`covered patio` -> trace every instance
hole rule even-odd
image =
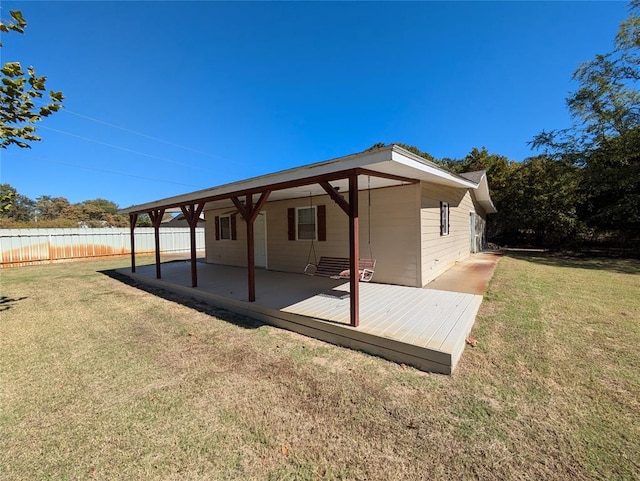
[[[351,326],[349,281],[256,269],[255,301],[249,302],[246,286],[247,268],[198,263],[198,287],[191,287],[191,265],[189,261],[175,261],[162,264],[162,279],[157,279],[154,265],[138,266],[134,274],[127,268],[119,271],[143,283],[157,286],[184,295],[189,296],[270,324],[335,344],[356,349],[394,361],[409,364],[423,370],[448,374],[452,373],[465,347],[465,340],[472,327],[482,299],[481,295],[422,288],[370,283],[360,283],[359,307],[360,322],[357,328]]]
[[[477,182],[455,175],[395,144],[328,161],[317,163],[126,208],[120,212],[130,216],[131,236],[131,270],[123,273],[141,281],[198,298],[227,309],[328,342],[358,349],[429,371],[451,373],[459,359],[482,299],[479,295],[408,286],[423,286],[422,275],[445,258],[441,265],[451,265],[469,251],[469,211],[476,213],[474,201],[488,212],[495,212],[485,175]],[[294,246],[311,240],[307,262],[318,269],[323,260],[311,262],[311,252],[315,253],[313,241],[327,242],[326,205],[312,206],[313,197],[324,197],[335,211],[332,219],[334,254],[324,254],[347,264],[339,270],[344,279],[305,276],[295,269],[296,263],[275,269],[270,263],[258,264],[272,270],[258,268],[256,261],[256,221],[269,206],[282,205],[279,218],[284,222],[276,232],[288,234],[272,243],[280,257],[288,257]],[[380,283],[385,274],[379,261],[375,282],[359,282],[367,266],[376,265],[371,250],[371,191],[394,192],[402,188],[410,202],[387,211],[379,231],[397,233],[407,225],[412,229],[401,242],[386,242],[385,252],[413,252],[408,258],[386,260],[400,273]],[[188,262],[162,263],[160,257],[160,227],[164,213],[180,210],[191,229],[191,256]],[[232,259],[207,258],[209,263],[196,262],[195,228],[204,211],[212,212],[215,241],[206,251],[222,249],[224,241],[240,240],[236,230],[236,212],[246,227],[245,247],[236,251],[237,257]],[[136,266],[134,232],[139,215],[148,215],[155,231],[155,266]],[[455,210],[461,222],[457,236],[449,236],[449,201],[435,202],[429,196],[423,209],[423,183],[461,205],[465,194],[469,202]],[[315,231],[310,237],[301,237],[297,205],[307,198],[316,216],[310,224]],[[360,203],[367,201],[367,234],[370,259],[361,257],[360,220]],[[228,223],[229,234],[221,235],[221,211],[234,212]],[[434,227],[422,213],[430,209],[439,216]],[[437,255],[429,250],[429,244],[440,245]],[[423,226],[438,239],[423,236]],[[368,196],[359,201],[360,192],[366,192]],[[344,236],[334,227],[341,224]]]

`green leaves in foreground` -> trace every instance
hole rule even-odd
[[[0,148],[6,148],[12,144],[22,148],[30,148],[29,142],[42,140],[36,133],[36,127],[32,125],[62,108],[63,92],[50,91],[45,102],[38,100],[45,98],[46,88],[46,76],[38,76],[34,68],[30,66],[24,71],[20,62],[6,62],[0,70]],[[23,33],[27,24],[20,11],[10,11],[12,21],[6,23],[0,22],[0,31],[7,33],[11,31]]]

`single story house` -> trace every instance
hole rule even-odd
[[[360,258],[376,259],[374,282],[421,287],[452,266],[485,246],[485,216],[496,211],[489,196],[486,175],[480,172],[456,176],[423,159],[395,147],[384,152],[392,158],[387,170],[405,173],[406,167],[396,160],[416,162],[417,171],[412,176],[423,175],[426,180],[407,182],[375,176],[373,172],[358,178],[359,227],[360,231],[359,247]],[[308,185],[277,195],[274,191],[255,219],[255,267],[280,271],[302,273],[307,265],[323,257],[349,258],[349,227],[342,208],[318,185]],[[204,207],[205,219],[206,263],[247,266],[245,221],[232,204],[217,206],[213,203]],[[331,181],[332,188],[341,196],[349,190],[347,180]],[[306,176],[306,167],[301,167],[298,172]],[[364,154],[360,160],[366,160],[370,155]]]
[[[183,213],[179,213],[171,218],[163,221],[162,223],[162,227],[167,227],[171,228],[178,227],[180,228],[185,227],[189,227],[189,223]],[[205,221],[204,214],[201,214],[196,227],[204,227]]]
[[[181,210],[191,229],[193,240],[196,225],[203,212],[205,219],[206,263],[246,268],[248,303],[255,302],[256,269],[293,273],[314,272],[326,259],[341,260],[349,285],[350,325],[357,328],[359,321],[359,277],[349,273],[362,273],[364,267],[373,271],[371,283],[421,288],[458,262],[485,247],[485,217],[496,211],[490,196],[486,175],[483,171],[457,175],[396,145],[391,145],[355,154],[130,207],[120,211],[131,216],[132,272],[135,272],[135,251],[133,231],[138,214],[149,214],[156,230],[156,277],[161,278],[158,231],[164,212]],[[192,240],[191,268],[192,288],[198,285],[195,244]]]

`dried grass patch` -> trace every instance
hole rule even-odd
[[[640,394],[638,343],[640,339],[640,283],[633,265],[589,262],[584,267],[579,260],[505,257],[498,267],[472,336],[479,340],[477,349],[467,348],[454,376],[433,375],[257,323],[192,301],[173,302],[99,273],[127,262],[111,260],[2,270],[2,296],[13,300],[0,316],[0,479],[628,479],[640,478],[638,414]]]

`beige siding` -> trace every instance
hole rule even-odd
[[[369,196],[367,191],[360,192],[360,258],[374,257],[377,261],[374,278],[375,282],[413,286],[421,286],[417,239],[419,239],[419,217],[420,193],[419,184],[371,190],[371,250],[369,246]],[[310,252],[310,241],[288,241],[287,209],[291,207],[304,207],[309,205],[309,197],[268,203],[264,209],[267,213],[267,245],[269,269],[290,272],[303,272]],[[246,266],[246,228],[243,219],[238,215],[237,229],[238,237],[236,241],[216,241],[214,216],[229,213],[229,210],[211,210],[206,212],[206,232],[207,262],[220,264]],[[349,257],[348,236],[348,217],[327,195],[312,197],[312,205],[326,205],[327,225],[327,241],[314,243],[317,257],[326,256]]]
[[[417,215],[419,203],[419,184],[375,190],[371,191],[371,249],[373,253],[372,257],[377,259],[374,281],[378,282],[411,286],[421,286],[420,279],[420,272],[419,253],[416,240],[419,236],[420,228],[419,219]],[[361,225],[361,257],[369,257],[369,248],[366,242],[368,235],[368,218],[365,217],[368,209],[368,199],[365,191],[360,196],[360,210],[365,220]]]
[[[237,240],[215,240],[215,216],[230,215],[231,208],[221,210],[209,210],[205,212],[206,223],[205,230],[206,260],[208,263],[238,266],[246,266],[246,226],[241,216],[237,213]]]
[[[476,209],[471,194],[468,190],[457,189],[433,184],[421,183],[421,249],[422,283],[426,284],[459,261],[467,258],[470,254],[470,211],[476,211],[484,217],[483,209]],[[440,201],[449,203],[450,212],[449,225],[450,223],[449,234],[444,236],[440,235]]]

